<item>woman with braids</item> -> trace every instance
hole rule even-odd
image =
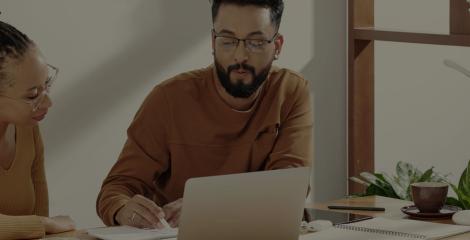
[[[44,155],[43,146],[37,123],[44,118],[51,104],[51,100],[48,96],[49,90],[58,71],[55,67],[46,63],[37,46],[25,35],[9,24],[0,21],[0,239],[19,239],[43,237],[47,233],[57,233],[75,229],[73,221],[67,216],[48,217],[48,194],[44,166]]]

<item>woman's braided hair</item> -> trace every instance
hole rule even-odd
[[[7,85],[12,84],[12,80],[7,78],[7,74],[5,71],[5,63],[10,59],[19,59],[24,56],[24,55],[33,44],[32,40],[26,35],[14,27],[7,23],[0,21],[0,91]]]

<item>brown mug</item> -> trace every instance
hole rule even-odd
[[[448,192],[448,183],[430,182],[419,182],[411,184],[411,188],[412,198],[415,205],[421,213],[436,213],[440,211],[445,204]]]

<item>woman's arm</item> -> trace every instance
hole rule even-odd
[[[74,230],[75,228],[75,224],[71,218],[67,216],[61,216],[49,217],[48,194],[47,183],[45,175],[44,160],[44,149],[41,136],[38,127],[36,126],[33,131],[34,131],[35,148],[36,156],[34,160],[31,172],[35,193],[35,205],[34,214],[38,216],[41,223],[46,233],[59,233]]]
[[[35,148],[36,156],[33,163],[31,173],[34,187],[35,195],[35,205],[34,214],[40,216],[49,217],[48,196],[48,191],[44,165],[44,149],[40,133],[38,127],[36,126],[33,131],[34,131]]]
[[[0,214],[0,239],[27,239],[40,238],[44,237],[45,233],[45,229],[40,217],[36,216],[11,216]]]

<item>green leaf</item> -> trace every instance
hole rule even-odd
[[[395,193],[391,187],[379,187],[375,185],[370,185],[366,190],[365,196],[375,195],[399,199],[399,198]]]
[[[386,182],[381,174],[374,174],[366,172],[362,172],[360,175],[364,180],[365,183],[369,184],[367,189],[366,190],[365,196],[374,195],[385,196],[394,198],[398,198],[397,197],[390,185]],[[355,181],[355,178],[351,180]],[[358,180],[361,181],[363,180]]]
[[[459,207],[464,208],[463,204],[462,203],[462,202],[457,199],[453,197],[448,197],[446,200],[446,205],[458,206]]]
[[[443,182],[447,183],[449,182],[448,180],[448,176],[452,175],[450,173],[445,175],[442,175],[436,172],[434,172],[434,173],[431,177],[430,182]]]
[[[367,172],[363,172],[359,175],[364,179],[371,184],[377,185],[384,182],[383,181],[383,180],[379,178],[375,175],[371,173]]]
[[[398,183],[388,176],[389,175],[384,174],[383,176],[387,183],[389,183],[393,190],[400,199],[404,199],[407,200],[407,192],[406,188],[402,188],[404,187]]]
[[[449,184],[453,190],[457,195],[458,197],[458,201],[460,202],[460,206],[464,209],[470,209],[470,197],[463,194],[463,192],[455,185],[449,182]]]
[[[470,196],[467,195],[463,195],[461,201],[462,204],[464,209],[470,209]]]
[[[374,176],[380,180],[380,184],[382,184],[382,186],[388,186],[392,187],[391,186],[389,182],[388,183],[384,176],[384,174],[380,173],[374,173]]]
[[[350,177],[350,181],[351,180],[362,185],[365,185],[367,187],[371,184],[367,182],[360,179],[356,177]]]
[[[383,188],[385,191],[385,187],[389,184],[387,182],[383,180],[383,177],[379,174],[372,174],[367,172],[363,172],[362,174],[361,172],[361,177],[371,184],[372,185],[374,185],[379,188]]]
[[[433,170],[434,167],[432,167],[426,171],[425,172],[418,180],[418,182],[430,182],[432,180]]]
[[[455,185],[449,182],[448,183],[451,187],[452,189],[457,195],[459,199],[460,201],[461,199],[460,195],[462,194],[458,187]]]
[[[385,178],[383,174],[378,173],[374,173],[373,176],[375,177],[376,181],[376,182],[375,186],[381,189],[378,195],[388,197],[394,198],[398,198],[399,200],[399,197],[394,190],[391,185]]]
[[[467,168],[464,170],[460,178],[459,185],[459,190],[463,195],[470,196],[470,162],[469,160]]]
[[[396,173],[397,175],[396,180],[399,180],[396,182],[403,181],[408,181],[409,183],[409,179],[414,175],[416,171],[414,167],[411,164],[400,161],[397,164],[396,169]]]
[[[370,185],[366,190],[365,194],[368,195],[377,195],[382,196],[386,195],[385,190],[381,188],[376,186],[377,185]]]

